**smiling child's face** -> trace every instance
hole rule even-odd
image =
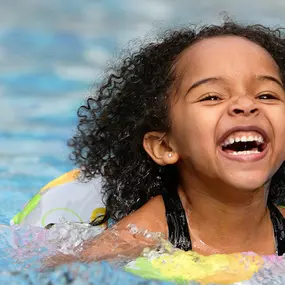
[[[172,97],[172,101],[170,110],[171,126],[170,140],[174,149],[179,155],[181,169],[191,175],[218,180],[235,188],[246,189],[256,189],[262,186],[277,170],[285,158],[285,94],[277,64],[266,50],[249,40],[235,36],[224,36],[201,40],[183,52],[175,66],[175,72],[177,76],[176,90]]]

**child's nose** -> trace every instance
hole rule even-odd
[[[243,96],[239,96],[229,107],[229,114],[232,116],[241,115],[246,116],[250,116],[257,115],[260,111],[260,110],[257,103],[249,96],[245,95]]]

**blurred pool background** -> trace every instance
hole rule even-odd
[[[6,224],[41,187],[50,180],[74,167],[68,160],[69,151],[65,143],[76,127],[76,109],[90,93],[92,85],[98,81],[107,61],[111,59],[134,38],[144,38],[147,33],[158,29],[192,23],[201,24],[220,23],[226,12],[232,19],[245,23],[259,23],[275,27],[285,25],[285,0],[241,0],[237,1],[219,0],[85,0],[12,0],[0,0],[0,223]]]

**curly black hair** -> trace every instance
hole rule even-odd
[[[155,163],[147,154],[143,147],[143,136],[150,131],[158,131],[167,133],[170,129],[170,121],[168,117],[169,89],[175,85],[176,75],[172,68],[179,56],[186,48],[200,40],[211,37],[227,35],[236,35],[247,39],[259,45],[269,52],[278,65],[283,83],[285,78],[285,37],[281,28],[273,30],[261,25],[254,25],[246,26],[229,21],[219,25],[212,25],[199,28],[193,26],[177,30],[168,30],[155,42],[143,46],[137,51],[126,56],[119,65],[114,66],[111,72],[97,89],[95,94],[87,99],[86,104],[80,107],[78,111],[79,123],[77,132],[68,143],[73,150],[71,158],[80,167],[83,178],[89,180],[97,176],[102,176],[102,189],[106,206],[106,215],[96,220],[92,224],[100,224],[111,218],[117,221],[144,205],[148,200],[164,191],[172,191],[178,184],[178,172],[175,165],[167,166],[161,166]],[[269,199],[276,204],[282,204],[285,200],[285,194],[284,164],[272,178],[269,194]]]

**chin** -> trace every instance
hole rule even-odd
[[[226,183],[230,185],[234,188],[247,191],[257,190],[258,189],[264,187],[264,186],[268,180],[269,175],[264,173],[257,172],[255,173],[251,172],[249,173],[236,173],[235,175],[231,175]]]

